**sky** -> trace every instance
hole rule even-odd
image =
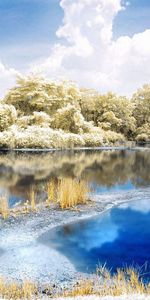
[[[102,92],[112,91],[123,95],[131,95],[136,89],[149,82],[150,78],[150,0],[77,0],[0,0],[0,96],[2,97],[15,82],[15,78],[17,74],[23,74],[38,73],[50,79],[66,79],[76,81],[79,86],[94,88]]]

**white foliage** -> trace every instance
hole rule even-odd
[[[15,107],[11,105],[4,104],[0,104],[0,131],[2,131],[8,129],[8,127],[14,123],[15,123],[17,117],[17,113]]]

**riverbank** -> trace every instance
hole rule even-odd
[[[81,147],[67,148],[67,147],[63,149],[61,148],[11,148],[13,149],[5,148],[0,148],[0,153],[9,153],[13,152],[24,153],[44,153],[51,152],[55,152],[78,151],[89,151],[108,150],[134,150],[132,151],[139,150],[145,150],[150,149],[150,142],[139,144],[133,141],[129,142],[121,143],[119,143],[115,145],[107,145],[95,147]]]

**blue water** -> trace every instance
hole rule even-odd
[[[150,201],[141,201],[133,202],[115,208],[105,213],[100,216],[63,226],[50,231],[45,234],[40,238],[40,242],[45,244],[49,247],[52,247],[68,258],[74,265],[78,271],[87,272],[94,272],[97,266],[106,264],[106,267],[110,269],[110,267],[113,273],[118,268],[123,268],[129,266],[138,267],[142,267],[142,272],[146,273],[143,277],[150,279],[150,268],[148,264],[150,261]]]
[[[61,178],[75,178],[84,180],[92,187],[94,192],[98,194],[121,192],[133,190],[150,186],[150,148],[148,149],[141,148],[140,150],[125,149],[123,150],[107,150],[71,151],[67,151],[47,153],[38,153],[34,154],[24,153],[12,153],[4,154],[0,153],[0,195],[8,195],[9,201],[9,206],[22,205],[25,201],[29,200],[31,186],[35,188],[37,202],[43,201],[47,196],[46,194],[47,184],[50,180],[57,181]]]
[[[121,184],[117,183],[112,186],[101,186],[100,184],[100,186],[93,184],[92,183],[92,188],[93,188],[95,193],[98,194],[114,192],[125,191],[131,190],[135,190],[136,188],[134,184],[129,180],[128,179],[125,183]]]

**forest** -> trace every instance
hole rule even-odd
[[[30,148],[63,148],[86,147],[95,147],[120,144],[130,141],[134,141],[142,143],[150,141],[150,84],[145,85],[136,91],[130,99],[110,92],[103,94],[92,89],[80,88],[73,82],[68,81],[54,82],[35,76],[31,75],[26,77],[18,77],[15,86],[11,89],[0,102],[0,147],[9,149]]]

